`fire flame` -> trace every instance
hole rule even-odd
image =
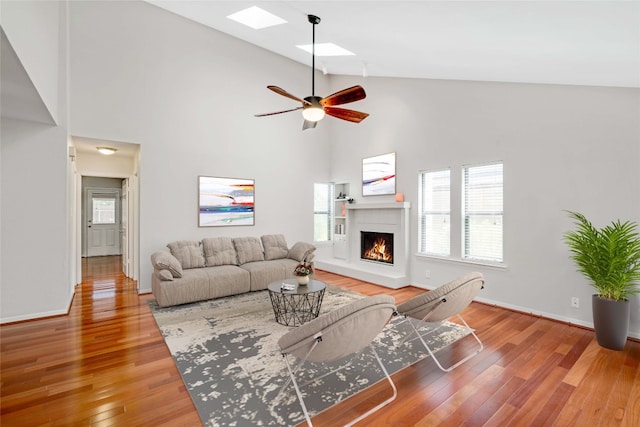
[[[373,243],[372,247],[364,252],[364,258],[371,260],[381,261],[388,262],[393,262],[393,255],[386,250],[386,242],[384,238],[379,238]]]

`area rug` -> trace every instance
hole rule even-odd
[[[305,420],[292,384],[279,393],[281,388],[288,378],[285,362],[278,350],[277,340],[292,328],[276,323],[267,290],[162,309],[152,300],[149,304],[152,312],[198,411],[204,425],[212,427],[225,426],[266,426],[295,425]],[[351,359],[347,367],[336,373],[329,374],[339,365],[317,365],[305,364],[305,375],[315,378],[320,377],[304,387],[305,403],[312,416],[382,380],[384,376],[370,351],[363,351]],[[418,341],[409,341],[396,348],[408,332],[411,326],[395,317],[373,343],[390,375],[427,356],[424,348]],[[333,310],[363,296],[359,294],[328,285],[320,314]],[[430,344],[437,349],[462,338],[468,333],[462,328],[452,323],[440,329]]]

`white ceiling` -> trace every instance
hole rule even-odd
[[[370,76],[583,85],[629,87],[640,87],[640,2],[634,1],[386,1],[231,1],[147,0],[152,4],[302,63],[311,65],[311,56],[294,46],[311,43],[312,26],[307,19],[307,14],[317,15],[323,20],[316,28],[316,43],[333,42],[353,52],[357,56],[316,58],[316,69],[326,68],[329,74],[362,75],[364,64]],[[287,20],[286,24],[255,31],[225,17],[254,4]]]
[[[315,14],[323,20],[316,28],[316,41],[336,43],[357,54],[350,57],[317,58],[316,68],[326,67],[329,74],[361,75],[364,63],[370,76],[609,86],[640,88],[640,1],[454,1],[249,1],[190,0],[170,1],[148,0],[148,2],[307,65],[311,63],[310,55],[294,46],[311,43],[311,26],[306,15]],[[1,116],[18,118],[52,124],[53,120],[4,34],[1,30]],[[287,20],[287,24],[260,30],[253,30],[227,18],[229,14],[256,4]]]

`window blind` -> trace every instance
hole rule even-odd
[[[463,168],[463,224],[464,258],[499,262],[503,262],[503,164],[503,162],[478,166],[471,166]]]
[[[318,242],[331,240],[331,236],[333,212],[333,185],[330,183],[314,183],[314,241]]]
[[[420,172],[419,188],[420,186],[419,237],[419,252],[429,254],[444,256],[450,256],[450,169],[444,170]]]

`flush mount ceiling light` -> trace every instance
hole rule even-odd
[[[230,19],[250,27],[256,30],[286,23],[287,21],[260,8],[256,6],[251,7],[227,16]]]
[[[320,24],[320,18],[313,15],[308,15],[308,19],[312,26],[312,43],[311,47],[312,59],[312,65],[311,69],[312,77],[312,95],[302,99],[291,94],[276,86],[267,86],[267,88],[278,94],[301,103],[299,107],[287,110],[262,114],[257,114],[256,117],[261,117],[274,115],[293,111],[302,110],[304,120],[303,125],[303,130],[316,127],[318,121],[322,119],[326,114],[347,121],[358,123],[368,117],[367,113],[341,108],[337,108],[333,106],[350,103],[361,100],[365,98],[366,94],[364,90],[361,86],[354,86],[335,93],[324,98],[315,95],[315,25]]]
[[[117,150],[116,148],[108,147],[97,147],[97,149],[101,154],[106,155],[113,155]]]

